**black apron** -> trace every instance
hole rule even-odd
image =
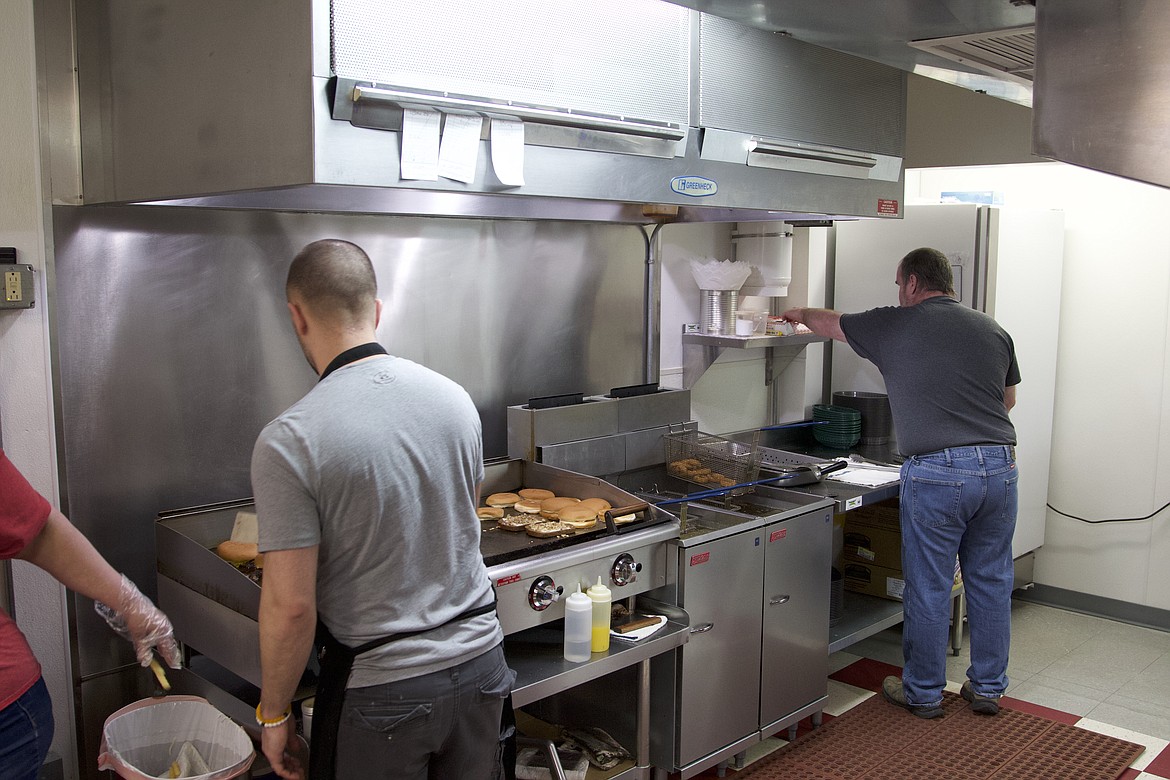
[[[353,663],[357,656],[396,640],[422,634],[449,624],[494,611],[497,605],[494,598],[492,603],[467,610],[441,625],[425,629],[401,632],[372,640],[357,647],[350,647],[337,640],[319,620],[317,624],[318,659],[320,668],[314,705],[310,755],[310,780],[334,780],[336,746],[345,692]],[[510,695],[505,707],[505,718],[511,716]]]

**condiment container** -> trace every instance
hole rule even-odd
[[[575,662],[589,661],[590,656],[593,601],[582,591],[578,582],[576,591],[565,600],[564,657],[566,661]]]
[[[610,642],[611,605],[611,590],[603,584],[599,575],[598,582],[587,590],[587,595],[592,602],[592,628],[590,648],[592,652],[604,652],[608,650]]]
[[[315,697],[311,697],[304,700],[301,705],[302,725],[302,729],[305,740],[311,740],[311,735],[312,721],[315,702]]]

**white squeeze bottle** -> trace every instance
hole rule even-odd
[[[592,624],[592,600],[582,591],[578,582],[576,591],[565,600],[564,657],[566,661],[581,662],[590,660],[590,635]]]
[[[610,642],[611,603],[611,590],[603,584],[599,575],[597,584],[590,587],[587,591],[587,595],[592,602],[592,627],[590,648],[592,652],[604,652],[608,650]]]

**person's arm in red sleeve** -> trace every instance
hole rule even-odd
[[[13,517],[9,512],[21,511],[27,514],[30,507],[42,506],[49,509],[43,525],[14,556],[37,566],[47,572],[69,589],[110,606],[123,624],[141,665],[148,666],[154,649],[172,668],[179,668],[180,656],[169,620],[131,581],[112,567],[81,532],[57,509],[51,508],[4,457],[0,469],[5,488],[4,501],[22,509],[5,508],[6,523]]]

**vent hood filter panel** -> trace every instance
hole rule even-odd
[[[332,62],[338,77],[416,90],[450,92],[491,101],[515,101],[531,105],[671,123],[686,128],[689,118],[690,10],[661,0],[593,0],[581,4],[550,3],[545,0],[481,0],[471,6],[464,0],[433,0],[424,4],[406,0],[332,0]]]
[[[1033,80],[1036,46],[1034,27],[1030,26],[976,34],[915,41],[910,42],[911,46],[958,63],[964,64],[986,73],[1007,78],[1015,82],[1031,86]]]
[[[700,17],[699,68],[699,126],[741,132],[760,137],[877,153],[901,158],[904,152],[906,75],[904,71],[703,13]]]

